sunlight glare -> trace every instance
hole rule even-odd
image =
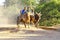
[[[4,5],[5,0],[0,0],[0,5]]]

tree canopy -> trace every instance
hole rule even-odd
[[[35,6],[36,4],[36,0],[6,0],[5,5],[6,3],[6,6],[14,5],[14,4],[18,5],[22,4],[21,5],[31,6]]]
[[[44,25],[48,26],[46,25],[52,26],[53,25],[60,24],[60,0],[51,0],[50,2],[46,2],[38,5],[35,10],[35,11],[40,12],[41,10],[42,16],[42,17],[40,21],[40,25]]]

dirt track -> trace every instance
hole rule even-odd
[[[8,28],[10,27],[6,28],[8,27],[3,28],[5,27],[1,28],[0,29],[0,40],[60,40],[60,31],[51,30],[47,30],[39,28],[36,28],[31,26],[30,28],[26,27],[28,28],[20,27],[20,29],[17,33],[15,30],[15,28]]]

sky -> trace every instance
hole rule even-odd
[[[5,4],[2,2],[5,2],[5,0],[0,0],[0,6],[3,5]]]

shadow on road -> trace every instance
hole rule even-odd
[[[2,27],[1,29],[0,27],[0,32],[2,31],[13,30],[17,28],[6,28]]]

